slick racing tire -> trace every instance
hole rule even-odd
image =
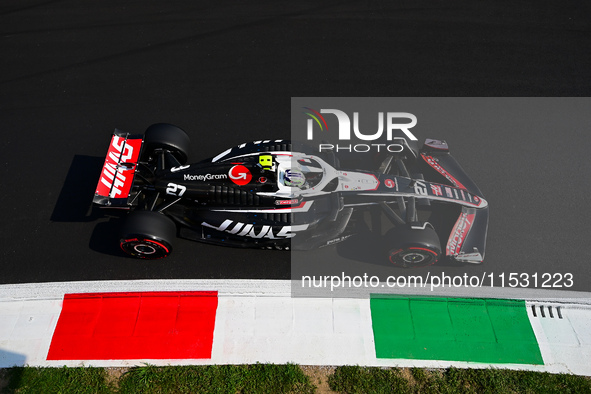
[[[176,234],[176,226],[172,220],[164,215],[156,212],[148,211],[135,211],[128,215],[121,230],[120,241],[121,249],[127,254],[133,257],[144,259],[157,259],[167,257],[172,251],[172,245],[171,240],[175,238]]]
[[[434,229],[428,226],[423,229],[413,229],[408,226],[401,226],[391,230],[386,233],[387,250],[387,256],[390,262],[396,266],[404,268],[412,268],[429,266],[437,262],[441,256],[441,248],[439,238]]]
[[[190,147],[190,139],[184,130],[174,125],[163,123],[159,123],[149,126],[144,134],[144,157],[152,156],[155,150],[161,149],[169,151],[177,160],[182,166],[187,162],[188,154]]]

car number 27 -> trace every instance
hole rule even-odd
[[[168,183],[166,191],[167,194],[180,197],[185,193],[186,189],[186,187],[182,185],[180,185],[173,183]]]

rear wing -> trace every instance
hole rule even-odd
[[[96,204],[103,206],[119,208],[127,208],[129,195],[133,185],[136,168],[140,155],[143,139],[143,135],[131,135],[122,131],[115,129],[109,147],[96,189],[93,201]]]

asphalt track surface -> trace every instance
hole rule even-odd
[[[384,96],[389,97],[471,97],[588,96],[591,91],[591,43],[589,5],[583,2],[440,1],[302,1],[297,2],[183,1],[55,1],[7,0],[0,7],[1,28],[0,49],[1,166],[0,283],[131,279],[236,278],[289,279],[291,256],[287,253],[225,248],[178,240],[173,256],[161,261],[144,262],[122,257],[116,241],[119,219],[91,210],[90,203],[113,128],[139,133],[152,123],[167,122],[182,126],[192,137],[191,158],[196,161],[213,155],[233,145],[257,139],[290,137],[290,97]],[[458,160],[480,186],[492,206],[486,263],[469,272],[573,272],[576,290],[589,290],[591,252],[590,199],[589,120],[577,118],[577,128],[564,129],[562,120],[585,113],[589,101],[567,102],[557,114],[550,108],[527,115],[530,120],[538,115],[557,127],[537,132],[524,123],[522,128],[501,128],[474,135],[447,125],[437,136],[449,141]],[[432,270],[460,274],[465,268],[445,267]],[[493,123],[503,116],[491,111],[487,116]],[[337,248],[323,250],[328,259]]]

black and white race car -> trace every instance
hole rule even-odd
[[[459,263],[482,263],[484,256],[489,211],[487,202],[478,188],[449,153],[447,144],[443,141],[428,139],[421,148],[409,145],[403,152],[382,154],[367,161],[368,170],[346,169],[341,164],[347,161],[333,152],[317,152],[303,145],[298,148],[288,140],[267,140],[241,144],[197,164],[187,164],[190,139],[185,132],[176,126],[161,123],[150,126],[143,135],[131,135],[115,129],[98,183],[93,202],[101,206],[130,210],[121,229],[120,245],[124,252],[135,257],[147,259],[161,258],[170,254],[175,236],[219,245],[284,250],[309,250],[347,240],[361,229],[371,228],[382,241],[384,258],[401,267],[425,266],[443,260]]]

